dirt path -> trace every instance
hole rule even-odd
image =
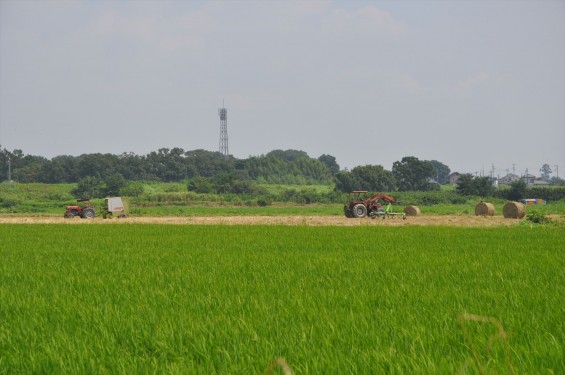
[[[200,217],[132,217],[120,219],[105,220],[101,218],[87,219],[76,218],[72,219],[66,219],[59,217],[24,216],[20,215],[16,216],[5,215],[0,217],[0,224],[73,224],[81,225],[104,224],[167,224],[190,225],[295,225],[318,226],[431,226],[438,225],[480,227],[505,226],[517,225],[521,220],[506,219],[501,216],[486,217],[470,215],[424,215],[416,217],[408,217],[405,221],[400,218],[388,219],[350,219],[338,216],[260,216]],[[564,220],[557,216],[556,220]]]

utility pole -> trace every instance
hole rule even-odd
[[[559,179],[558,165],[554,165],[554,166],[556,170],[557,179]]]
[[[12,181],[11,176],[11,161],[9,156],[8,159],[8,182],[11,182]]]

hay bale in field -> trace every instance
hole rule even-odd
[[[475,215],[478,216],[494,216],[495,212],[495,208],[493,204],[491,203],[485,202],[481,202],[475,206]]]
[[[525,215],[525,208],[523,204],[518,202],[508,202],[504,205],[503,210],[503,215],[505,218],[520,219],[524,217]]]
[[[410,206],[406,206],[403,211],[408,216],[419,216],[420,214],[420,210],[417,206],[409,205]]]

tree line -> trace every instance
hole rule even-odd
[[[355,167],[351,170],[341,170],[334,156],[324,154],[317,158],[310,157],[306,152],[297,150],[275,150],[263,155],[240,159],[231,156],[227,157],[218,152],[199,150],[186,151],[181,148],[162,148],[144,155],[138,155],[133,153],[111,154],[94,153],[77,156],[62,155],[49,159],[40,156],[26,155],[20,150],[9,151],[4,148],[0,150],[0,165],[6,166],[9,158],[11,169],[11,176],[13,180],[26,183],[36,182],[47,183],[75,183],[85,180],[92,185],[94,181],[104,181],[108,185],[116,185],[124,182],[143,181],[177,182],[189,180],[189,189],[204,192],[233,192],[239,190],[249,191],[252,184],[285,184],[290,185],[335,184],[337,191],[364,190],[407,191],[426,191],[439,189],[438,183],[445,183],[450,172],[449,167],[437,161],[424,161],[412,156],[404,157],[401,161],[395,162],[391,171],[386,170],[380,165],[368,165]],[[0,169],[0,181],[7,180],[7,167]]]
[[[342,171],[334,156],[324,154],[317,158],[310,157],[306,152],[297,150],[275,150],[263,155],[240,159],[225,156],[218,152],[202,150],[185,151],[180,148],[162,148],[142,156],[133,153],[111,154],[85,154],[78,156],[61,155],[50,159],[40,156],[26,155],[20,150],[9,151],[0,147],[0,182],[7,180],[9,172],[13,180],[25,183],[76,183],[74,196],[94,198],[115,195],[138,196],[143,193],[143,181],[176,182],[186,182],[187,190],[198,193],[263,195],[263,184],[306,185],[322,184],[335,186],[335,192],[348,192],[354,190],[397,192],[408,192],[412,191],[431,192],[440,190],[440,184],[447,183],[451,168],[437,160],[425,161],[409,155],[393,163],[392,170],[386,170],[382,165],[365,165]],[[496,189],[490,177],[479,177],[464,173],[457,182],[456,193],[461,196],[497,197],[513,200],[527,196],[526,187],[524,181],[517,181],[507,189]],[[565,197],[563,189],[548,189],[535,191],[542,198],[557,200]]]
[[[144,155],[138,155],[133,153],[111,154],[94,153],[77,156],[62,155],[49,159],[40,156],[26,155],[20,150],[9,151],[4,148],[0,150],[0,182],[8,179],[8,160],[10,160],[12,179],[24,183],[36,182],[49,183],[74,183],[85,177],[92,177],[103,179],[118,175],[129,181],[146,181],[177,182],[197,177],[211,178],[228,173],[233,173],[241,179],[251,179],[262,183],[307,184],[323,184],[332,182],[334,170],[339,169],[334,157],[327,155],[312,159],[304,151],[288,150],[276,150],[264,155],[251,157],[247,159],[237,159],[232,156],[226,157],[218,152],[199,150],[186,151],[180,148],[162,148]]]

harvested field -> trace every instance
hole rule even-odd
[[[133,217],[122,219],[105,220],[101,218],[89,219],[65,219],[61,217],[21,216],[7,216],[0,216],[0,224],[10,223],[15,224],[58,224],[83,225],[102,224],[106,225],[143,224],[209,225],[295,225],[318,226],[439,226],[455,226],[484,227],[517,225],[520,221],[506,219],[502,216],[447,215],[426,215],[414,217],[409,217],[405,220],[398,218],[374,219],[350,219],[339,216],[236,216],[222,217],[218,216],[208,217],[203,216],[191,217]],[[558,215],[553,215],[552,220],[564,220]]]

